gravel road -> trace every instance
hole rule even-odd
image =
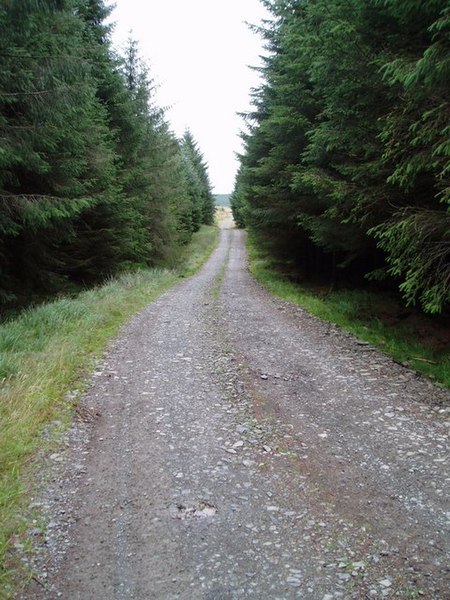
[[[91,387],[82,400],[79,418],[67,435],[61,452],[47,458],[45,492],[33,499],[33,506],[49,521],[45,532],[31,531],[35,544],[35,579],[17,598],[84,600],[173,599],[231,600],[240,598],[283,599],[449,598],[449,474],[445,464],[448,457],[448,394],[353,337],[266,293],[248,274],[243,232],[223,229],[219,246],[201,272],[168,292],[129,322],[96,372]]]

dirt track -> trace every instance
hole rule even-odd
[[[224,230],[219,247],[199,274],[170,291],[130,321],[114,345],[83,400],[83,413],[93,420],[74,425],[60,472],[41,502],[51,519],[46,542],[35,560],[39,574],[21,598],[82,600],[139,599],[254,599],[413,598],[450,598],[448,522],[449,518],[448,431],[442,404],[447,394],[348,335],[267,294],[248,274],[242,231]]]

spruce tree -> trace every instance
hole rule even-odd
[[[83,40],[83,24],[69,1],[43,3],[27,2],[4,4],[0,17],[1,39],[0,55],[3,76],[0,96],[3,134],[0,171],[2,240],[1,245],[2,293],[8,297],[16,290],[55,289],[75,271],[86,267],[90,260],[89,249],[83,249],[80,238],[83,234],[84,219],[101,203],[114,197],[114,157],[104,109],[96,100],[96,84],[91,75],[89,60],[84,51]],[[109,259],[104,256],[100,269],[108,268]],[[103,233],[108,236],[109,226],[104,222]]]
[[[181,147],[185,172],[189,195],[191,200],[191,222],[193,231],[197,231],[201,224],[212,224],[214,217],[214,200],[208,175],[207,166],[195,140],[191,133],[188,129],[185,133],[181,142]]]
[[[245,117],[250,128],[244,136],[245,147],[232,201],[236,218],[270,242],[272,249],[307,274],[324,273],[334,280],[337,266],[346,281],[363,283],[362,277],[387,278],[398,286],[408,303],[419,302],[428,312],[438,312],[448,303],[450,282],[449,249],[449,195],[448,96],[446,89],[450,75],[449,10],[447,3],[440,0],[423,3],[388,0],[340,0],[330,3],[325,0],[264,0],[274,18],[261,29],[270,52],[263,67],[264,84],[254,93],[254,109]]]

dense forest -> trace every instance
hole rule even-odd
[[[240,226],[245,226],[298,276],[356,285],[369,281],[399,289],[408,304],[416,304],[429,313],[439,313],[448,305],[450,285],[450,6],[448,0],[262,0],[272,16],[256,31],[264,37],[268,53],[261,68],[262,84],[253,93],[253,110],[245,115],[244,149],[232,201],[234,216]]]
[[[15,303],[31,296],[44,296],[96,282],[121,269],[152,265],[170,265],[180,248],[202,224],[212,224],[214,203],[205,162],[193,137],[188,131],[180,141],[171,132],[163,111],[154,104],[154,84],[147,68],[140,58],[136,42],[130,40],[122,57],[112,48],[107,20],[111,9],[101,0],[5,0],[0,4],[0,189],[0,305]]]

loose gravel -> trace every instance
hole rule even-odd
[[[249,276],[242,231],[224,230],[217,250],[199,274],[166,293],[128,323],[95,374],[89,391],[83,396],[77,418],[57,452],[43,460],[42,483],[29,509],[37,516],[29,534],[34,553],[17,544],[17,550],[34,574],[29,586],[16,596],[22,599],[197,599],[210,600],[248,598],[281,599],[302,598],[310,600],[405,598],[447,599],[450,595],[448,572],[449,544],[448,393],[397,364],[366,344],[270,295]]]

